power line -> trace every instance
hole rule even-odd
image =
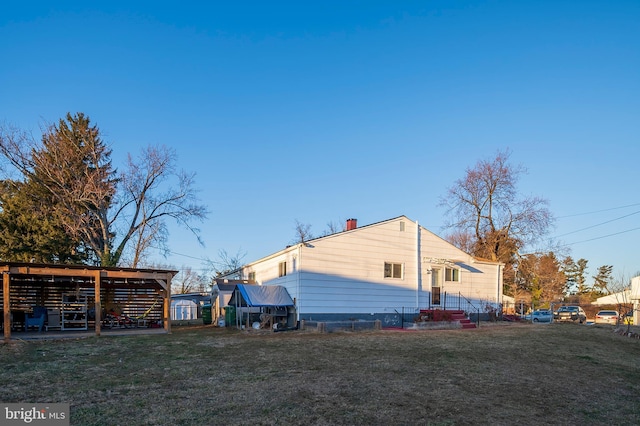
[[[634,204],[633,204],[622,206],[605,209],[596,211],[588,212],[562,216],[557,217],[557,219],[561,219],[573,217],[586,215],[604,212],[626,208],[638,206],[640,206],[640,203],[636,203]]]
[[[622,234],[638,230],[640,230],[640,227],[636,227],[638,228],[634,228],[627,230],[615,233],[597,237],[581,241],[574,242],[566,245],[572,245],[581,243],[588,242],[613,236]]]
[[[175,252],[170,250],[167,251],[167,252],[172,255],[174,255],[184,257],[209,263],[213,263],[213,262],[207,259],[203,259],[198,257],[193,256]]]
[[[214,267],[225,267],[229,266],[224,263],[225,262],[201,258],[169,250],[161,249],[165,252],[171,255],[179,256],[184,257],[191,259],[200,261],[211,266],[198,268],[190,267],[192,271],[210,271]],[[150,246],[150,247],[160,251],[158,247]]]
[[[557,238],[572,234],[579,232],[597,227],[606,224],[634,215],[640,213],[640,211],[637,211],[614,219],[613,219],[603,222],[587,227],[583,228],[563,234],[556,236],[556,238]]]
[[[169,250],[163,249],[157,248],[159,247],[149,246],[152,248],[163,252],[172,255],[179,256],[191,259],[200,261],[204,263],[212,264],[217,263],[221,263],[219,262],[212,261],[210,260],[197,257],[181,253],[176,252]],[[206,270],[210,268],[208,268],[191,268],[194,270]]]

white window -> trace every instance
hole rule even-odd
[[[445,268],[445,281],[450,282],[459,282],[459,269],[455,268]]]
[[[253,281],[255,281],[256,277],[256,273],[254,272],[249,272],[248,275],[248,280]]]
[[[384,265],[384,277],[387,278],[403,278],[403,268],[401,263],[395,263],[385,262]]]
[[[287,275],[287,271],[286,262],[280,262],[279,265],[279,277],[282,277]]]

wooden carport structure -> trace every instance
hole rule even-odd
[[[110,310],[116,308],[122,315],[139,320],[146,326],[162,327],[168,334],[171,326],[170,315],[171,281],[178,271],[166,270],[102,267],[94,267],[86,265],[43,264],[8,262],[0,262],[0,272],[2,272],[2,287],[0,295],[2,302],[2,321],[5,343],[11,339],[11,331],[17,318],[23,317],[36,306],[46,308],[49,314],[59,312],[62,323],[60,328],[65,331],[65,323],[71,329],[79,324],[84,330],[95,328],[95,334],[99,337],[105,314]]]

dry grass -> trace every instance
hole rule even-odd
[[[640,416],[640,340],[623,337],[604,326],[507,324],[489,327],[484,325],[478,330],[435,330],[415,332],[389,331],[321,334],[300,331],[279,333],[226,330],[210,327],[176,329],[169,335],[110,337],[38,342],[22,342],[0,345],[0,359],[2,364],[0,400],[4,402],[70,402],[72,425],[213,425],[222,424],[265,425],[401,425],[636,424]]]

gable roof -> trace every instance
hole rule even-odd
[[[413,222],[405,216],[402,215],[397,217],[373,223],[357,227],[353,229],[340,231],[334,233],[313,238],[308,240],[303,243],[299,243],[287,246],[284,248],[278,251],[243,265],[235,270],[228,273],[229,276],[249,266],[277,256],[283,253],[294,250],[301,245],[311,244],[312,242],[330,238],[347,233],[357,232],[365,228],[400,219],[404,219]]]
[[[413,221],[404,215],[396,217],[376,222],[356,227],[352,229],[348,230],[339,231],[331,234],[325,235],[319,237],[313,238],[305,242],[306,243],[323,239],[341,234],[356,232],[365,228],[376,226],[385,223],[395,221],[400,219],[404,219],[410,222],[415,223],[415,221]],[[421,228],[426,229],[422,225]]]
[[[321,240],[337,237],[344,234],[356,232],[359,232],[363,229],[380,225],[381,224],[399,220],[406,220],[411,223],[418,224],[421,229],[436,238],[454,247],[462,253],[471,257],[475,261],[487,264],[504,265],[503,263],[475,257],[452,245],[451,243],[404,215],[401,215],[396,217],[380,221],[365,225],[359,226],[353,229],[340,231],[330,234],[310,239],[303,243],[299,243],[288,246],[278,251],[243,265],[237,269],[226,274],[230,276],[245,268],[249,267],[253,265],[278,256],[284,253],[295,250],[302,245],[308,245]]]

